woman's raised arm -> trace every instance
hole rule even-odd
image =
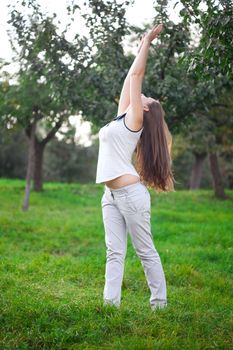
[[[131,111],[134,118],[136,124],[141,125],[143,121],[143,106],[141,96],[141,91],[142,83],[144,76],[146,64],[148,56],[149,48],[151,43],[158,35],[162,29],[162,24],[153,27],[149,32],[145,34],[141,49],[139,53],[135,59],[132,66],[130,70],[130,99]]]
[[[133,65],[132,65],[128,72],[128,73],[125,79],[124,80],[123,86],[121,92],[118,106],[118,110],[117,115],[120,115],[124,113],[128,107],[130,103],[130,76],[132,68]],[[140,42],[137,54],[138,55],[141,49],[143,42],[144,38],[142,38]]]
[[[138,51],[136,56],[132,64],[124,81],[122,89],[118,106],[118,110],[117,115],[119,115],[125,112],[129,105],[129,104],[134,105],[135,113],[142,108],[141,99],[141,88],[142,82],[144,75],[147,58],[150,44],[158,35],[162,29],[162,24],[154,26],[148,33],[145,33],[140,43]]]

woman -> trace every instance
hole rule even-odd
[[[166,281],[160,257],[154,245],[151,231],[150,216],[151,203],[150,194],[145,184],[159,191],[165,191],[174,190],[173,183],[174,178],[171,169],[171,142],[172,138],[164,119],[164,112],[159,102],[142,94],[141,89],[150,44],[158,35],[162,29],[162,24],[152,28],[142,39],[138,53],[125,79],[120,97],[117,116],[110,122],[101,128],[99,132],[99,148],[96,178],[96,183],[105,183],[105,190],[101,200],[103,219],[105,232],[106,256],[105,284],[103,294],[104,304],[112,304],[119,307],[121,300],[121,291],[124,269],[124,264],[127,248],[127,231],[130,234],[133,246],[142,263],[150,292],[150,304],[152,311],[157,307],[161,308],[167,305]],[[132,163],[132,156],[136,149],[137,171]]]

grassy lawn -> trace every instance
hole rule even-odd
[[[46,183],[44,193],[32,193],[29,212],[21,212],[25,181],[0,179],[1,289],[1,310],[0,349],[142,349],[183,349],[232,349],[233,317],[232,280],[233,191],[225,191],[232,199],[225,201],[214,199],[212,190],[186,191],[164,194],[150,191],[152,207],[151,217],[154,242],[162,261],[167,283],[168,307],[155,312],[151,311],[149,305],[149,291],[141,264],[134,250],[129,236],[122,292],[121,306],[119,310],[110,305],[102,306],[105,265],[105,243],[100,200],[103,192],[103,186],[95,184],[88,185],[76,184]]]

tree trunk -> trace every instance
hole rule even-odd
[[[228,179],[229,189],[231,189],[232,191],[233,187],[233,175],[229,174],[228,177]]]
[[[44,149],[45,145],[37,140],[36,138],[35,141],[35,154],[34,173],[34,191],[40,192],[43,188],[43,159]]]
[[[217,155],[216,152],[212,152],[210,153],[209,154],[209,158],[210,166],[212,177],[213,188],[215,192],[215,196],[218,198],[224,199],[228,198],[225,193],[220,172]]]
[[[36,121],[34,121],[31,126],[30,129],[29,147],[28,154],[27,171],[26,175],[26,179],[25,194],[22,209],[23,211],[27,211],[29,207],[29,202],[31,185],[31,181],[33,173],[34,161],[34,151],[35,137]]]
[[[200,189],[200,186],[202,175],[203,163],[206,156],[206,153],[196,153],[195,151],[194,156],[195,157],[192,169],[191,177],[190,182],[190,190]]]
[[[35,136],[35,157],[34,174],[33,172],[34,180],[34,184],[33,189],[38,192],[42,191],[43,187],[43,158],[44,150],[48,142],[51,141],[54,137],[56,133],[62,125],[63,119],[61,118],[49,132],[46,137],[43,140],[39,141]]]

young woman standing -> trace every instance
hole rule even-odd
[[[158,307],[162,308],[167,305],[166,281],[160,257],[154,245],[151,229],[151,197],[146,185],[159,191],[174,191],[173,181],[171,153],[172,137],[165,122],[163,109],[159,101],[141,94],[141,90],[150,44],[158,35],[162,29],[162,24],[153,27],[143,38],[136,57],[124,82],[120,97],[117,116],[110,122],[102,127],[99,132],[99,148],[96,177],[96,183],[105,183],[105,189],[101,201],[104,227],[105,231],[106,255],[105,284],[103,294],[104,304],[112,304],[119,307],[121,300],[121,289],[124,271],[124,263],[127,250],[127,234],[129,231],[134,249],[141,262],[151,294],[149,302],[152,310]],[[136,169],[132,162],[132,156],[136,149]]]

